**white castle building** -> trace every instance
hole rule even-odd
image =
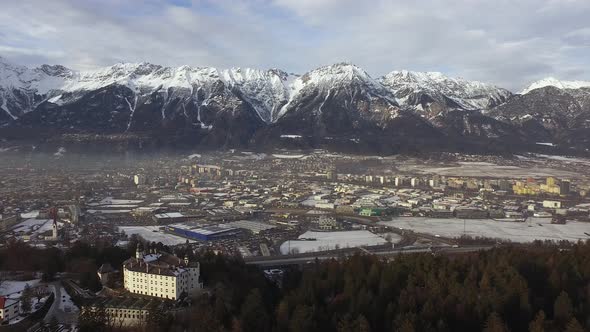
[[[200,272],[200,267],[198,262],[190,262],[187,256],[183,260],[171,254],[153,252],[146,255],[138,246],[136,253],[136,257],[128,259],[123,263],[124,281],[124,285],[125,289],[132,293],[174,300],[179,299],[183,293],[190,296],[197,294],[204,286],[199,282]]]

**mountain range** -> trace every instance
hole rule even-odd
[[[389,153],[444,150],[462,152],[499,153],[552,148],[586,150],[590,141],[590,82],[566,82],[550,78],[538,81],[516,94],[494,85],[450,77],[434,72],[394,71],[382,77],[373,78],[362,69],[350,63],[340,63],[315,69],[300,76],[277,69],[261,70],[246,68],[219,69],[208,67],[168,67],[146,63],[124,63],[89,71],[75,71],[59,65],[45,65],[35,68],[17,66],[0,57],[0,136],[5,142],[64,143],[110,143],[145,146],[160,146],[210,149],[227,148],[261,149],[272,148],[327,148],[352,152]]]

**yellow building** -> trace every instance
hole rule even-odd
[[[545,193],[555,194],[558,195],[561,193],[561,189],[559,185],[554,185],[556,184],[551,185],[547,184],[541,184],[540,187],[541,191]],[[550,182],[548,177],[547,181],[548,183]]]
[[[518,195],[536,195],[540,194],[541,190],[540,186],[538,184],[534,183],[526,183],[521,181],[517,181],[513,186],[513,192]]]

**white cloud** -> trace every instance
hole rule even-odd
[[[486,81],[517,90],[531,81],[547,76],[554,76],[564,79],[590,79],[589,32],[590,0],[498,0],[494,1],[474,0],[361,1],[345,0],[193,0],[191,6],[175,6],[163,0],[95,1],[54,0],[32,0],[7,2],[0,13],[0,55],[24,64],[57,63],[81,69],[111,64],[118,61],[148,61],[165,65],[172,65],[277,67],[290,71],[301,72],[323,65],[345,60],[353,61],[376,77],[395,69],[434,70],[457,76]]]

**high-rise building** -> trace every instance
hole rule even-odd
[[[430,188],[431,187],[438,187],[440,184],[440,176],[438,175],[434,175],[429,181]]]
[[[335,171],[331,170],[328,170],[330,171],[327,171],[326,176],[327,180],[334,181],[337,179],[337,175]]]
[[[78,204],[72,204],[68,206],[68,207],[70,214],[70,219],[72,224],[79,224],[80,219],[81,215],[81,210]]]
[[[503,179],[499,181],[498,185],[500,190],[505,191],[510,191],[511,189],[511,183],[507,180]]]
[[[560,184],[560,194],[563,195],[569,195],[570,193],[570,182],[566,180],[562,180]]]
[[[146,181],[146,179],[144,175],[142,174],[136,174],[134,177],[134,183],[137,185],[144,185]]]

